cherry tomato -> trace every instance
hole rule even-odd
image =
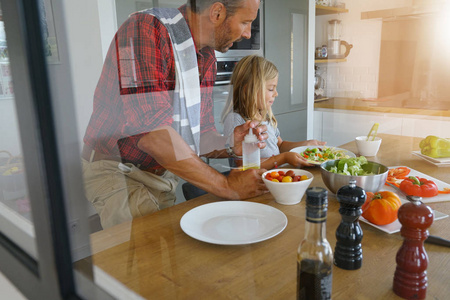
[[[290,176],[284,176],[282,180],[282,182],[292,182],[293,180],[294,179]]]
[[[308,179],[307,175],[301,175],[300,181],[305,180],[307,180]]]
[[[285,172],[283,171],[278,171],[278,174],[281,176],[285,176]]]
[[[294,177],[295,175],[294,171],[292,170],[288,170],[290,171],[287,171],[285,175],[288,176]]]
[[[274,171],[273,170],[270,174],[271,177],[274,178],[278,178],[280,176],[278,172]]]
[[[301,181],[301,176],[297,175],[295,177],[294,175],[293,182],[295,182]]]
[[[277,179],[273,179],[270,181],[275,182],[279,182],[279,180]]]

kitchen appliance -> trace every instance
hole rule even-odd
[[[343,58],[348,56],[353,45],[346,42],[342,40],[342,24],[341,20],[335,19],[331,19],[333,20],[328,21],[328,57],[332,59]],[[342,50],[342,46],[344,46],[344,50]]]
[[[325,95],[325,79],[317,72],[319,72],[319,68],[316,64],[315,69],[314,88],[314,98],[316,101],[320,99],[326,100],[327,99]]]

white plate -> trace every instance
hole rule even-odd
[[[360,220],[372,226],[390,234],[400,231],[401,227],[401,223],[397,220],[390,224],[379,226],[381,225],[376,225],[370,222],[361,216],[360,215]],[[426,178],[435,182],[440,191],[444,188],[450,188],[450,185],[444,182],[408,167],[410,170],[409,176],[418,176],[422,178]],[[423,197],[421,201],[425,204],[435,202],[441,202],[450,201],[450,194],[440,194],[433,197]],[[396,193],[399,197],[402,203],[403,204],[409,202],[405,196],[392,187],[385,185],[381,190],[390,191]],[[434,216],[434,221],[446,218],[448,215],[438,211],[433,210]],[[394,167],[389,167],[389,169],[397,168],[401,166],[392,166]]]
[[[370,222],[364,218],[365,217],[360,216],[360,220],[378,229],[390,234],[394,233],[399,232],[401,228],[401,223],[397,220],[399,219],[396,220],[392,223],[385,225],[376,225]],[[437,211],[433,211],[434,215],[434,221],[436,221],[448,217],[448,215]]]
[[[283,231],[287,225],[287,218],[284,213],[273,207],[258,203],[242,201],[221,201],[202,205],[192,209],[183,215],[180,221],[180,225],[183,231],[188,235],[198,240],[214,244],[225,245],[242,245],[254,243],[269,239],[277,235]]]
[[[409,172],[408,176],[417,176],[421,178],[425,178],[429,180],[431,180],[437,185],[439,190],[443,190],[445,188],[450,188],[450,184],[447,183],[413,169],[408,167],[410,170],[410,174]],[[422,202],[426,204],[436,202],[445,202],[450,201],[450,194],[438,194],[437,196],[431,197],[424,197],[422,198]],[[396,193],[399,197],[401,199],[402,203],[404,203],[408,202],[408,201],[405,196],[394,189],[394,188],[387,185],[383,185],[385,186],[381,189],[383,190],[387,190]],[[389,169],[397,168],[401,166],[392,166],[393,167],[389,167]]]
[[[436,166],[441,167],[446,166],[450,166],[450,158],[434,158],[421,154],[421,152],[419,151],[414,151],[411,153],[430,163]]]
[[[352,152],[341,148],[329,146],[300,146],[302,147],[297,147],[290,150],[290,152],[303,153],[306,149],[311,148],[309,149],[320,148],[324,149],[329,148],[333,148],[334,150],[341,151],[346,155],[347,155],[351,158],[357,156]],[[309,161],[307,162],[315,165],[319,165],[326,161],[326,160],[322,162]]]

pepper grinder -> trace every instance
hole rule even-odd
[[[393,290],[399,296],[406,299],[425,299],[427,286],[427,274],[426,270],[428,265],[428,257],[423,245],[428,236],[428,229],[433,222],[434,216],[432,210],[426,205],[421,202],[421,197],[411,196],[407,197],[411,202],[405,204],[400,207],[398,211],[398,217],[399,221],[402,225],[401,234],[404,238],[404,241],[396,256],[397,267],[394,275]]]
[[[362,213],[361,207],[365,202],[366,198],[366,194],[364,190],[356,185],[356,180],[350,179],[349,185],[341,187],[338,191],[336,196],[340,204],[339,212],[342,217],[341,222],[338,227],[335,234],[337,241],[334,253],[334,263],[337,267],[348,270],[355,270],[361,268],[362,264],[362,253],[361,242],[363,237],[363,233],[359,223],[359,217]]]

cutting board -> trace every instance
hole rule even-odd
[[[450,184],[447,183],[439,180],[426,174],[420,172],[408,167],[411,170],[408,176],[417,176],[423,178],[425,178],[434,182],[435,182],[439,189],[439,190],[443,190],[445,188],[450,188]],[[450,201],[450,194],[438,194],[437,196],[431,197],[423,197],[421,202],[425,203],[442,202]],[[386,190],[394,192],[399,196],[403,204],[404,203],[408,202],[408,201],[405,196],[397,191],[392,187],[385,185],[382,189],[382,190]],[[400,167],[406,167],[404,166],[393,166],[388,168],[392,169]]]

